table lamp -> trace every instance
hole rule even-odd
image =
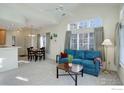
[[[106,73],[110,73],[109,72],[107,69],[108,59],[107,58],[108,54],[107,56],[108,47],[112,45],[112,43],[110,39],[105,39],[102,44],[103,46],[104,44],[105,50],[105,59],[106,63],[104,72]],[[109,64],[110,66],[110,61]]]

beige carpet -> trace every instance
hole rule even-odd
[[[22,62],[19,63],[19,68],[4,72],[0,73],[0,85],[61,85],[74,85],[74,82],[70,76],[62,76],[57,79],[56,76],[56,63],[50,60],[40,61],[36,62],[32,61],[33,62],[27,62],[26,60],[26,64],[23,59]],[[83,77],[79,76],[78,77],[78,85],[121,85],[120,79],[119,78],[116,72],[113,72],[110,74],[99,73],[101,74],[97,77],[90,75],[86,74],[85,73]],[[65,73],[64,71],[60,71],[60,73]]]

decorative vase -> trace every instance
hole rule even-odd
[[[71,67],[72,67],[72,63],[69,63],[68,66]]]

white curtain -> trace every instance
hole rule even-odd
[[[95,46],[95,50],[99,50],[101,52],[102,56],[102,60],[106,61],[105,60],[105,55],[104,50],[104,46],[101,45],[104,40],[104,28],[102,27],[97,27],[99,28],[95,28],[94,31],[94,36]]]
[[[65,42],[65,48],[63,49],[70,49],[70,45],[71,35],[71,31],[66,31]]]
[[[120,54],[120,23],[118,23],[116,24],[115,33],[115,54],[114,52],[115,55],[114,60],[114,64],[119,67],[120,56],[119,58]]]
[[[119,35],[120,39],[120,50],[119,48],[120,52],[120,61],[119,62],[124,65],[124,25],[122,25],[120,31],[120,37]]]

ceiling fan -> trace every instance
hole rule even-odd
[[[66,15],[65,10],[63,6],[64,5],[58,5],[60,6],[56,7],[56,12],[61,16],[65,16]]]

